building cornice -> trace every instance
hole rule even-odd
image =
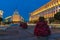
[[[38,9],[31,13],[31,16],[35,15],[41,12],[51,8],[56,6],[60,5],[60,0],[55,0],[57,1],[53,0],[49,2],[42,6]]]

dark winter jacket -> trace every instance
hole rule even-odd
[[[37,22],[37,23],[34,30],[34,35],[37,36],[49,36],[51,33],[49,26],[48,27],[47,22],[43,21],[44,22]]]
[[[23,28],[27,28],[27,26],[28,28],[27,23],[24,22],[19,25]]]

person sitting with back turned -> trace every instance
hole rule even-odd
[[[26,22],[21,22],[20,25],[23,29],[27,29],[28,26]]]
[[[47,20],[46,22],[44,17],[39,17],[39,20],[36,25],[34,30],[34,34],[37,38],[39,40],[48,40],[49,36],[51,33],[50,29],[47,23]]]

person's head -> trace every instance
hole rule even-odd
[[[39,21],[45,21],[45,18],[43,17],[39,17]]]

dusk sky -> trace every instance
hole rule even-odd
[[[20,15],[27,21],[29,20],[29,14],[43,5],[50,1],[51,0],[0,0],[0,10],[3,10],[4,12],[3,18],[4,17],[5,19],[5,17],[13,15],[14,10],[17,8],[17,10],[18,10]]]

